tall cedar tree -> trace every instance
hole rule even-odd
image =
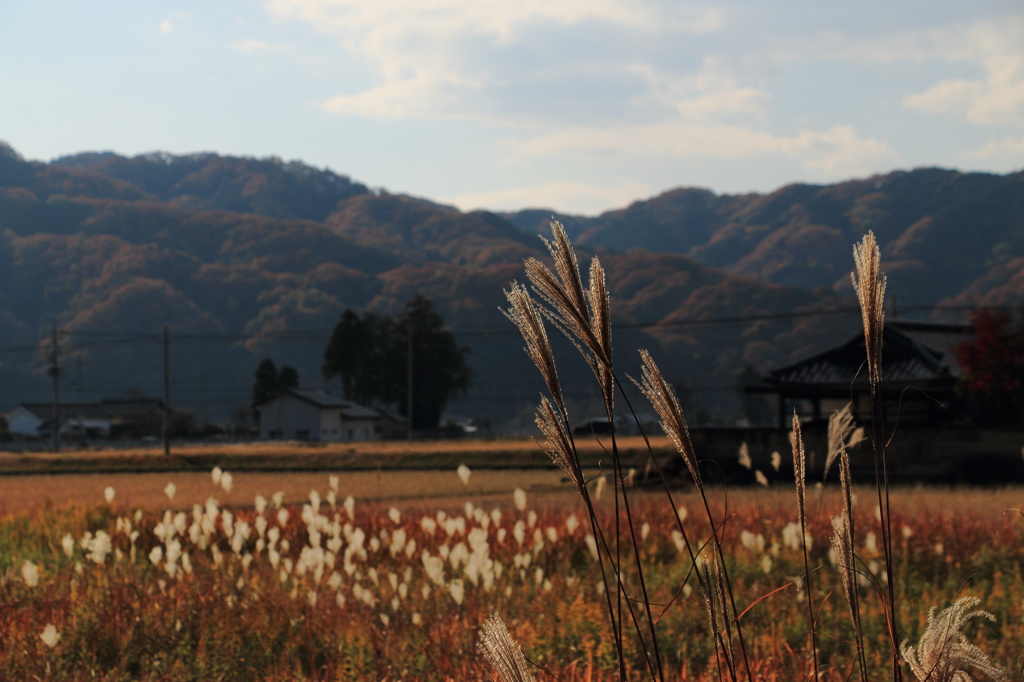
[[[971,318],[974,335],[972,339],[957,346],[954,352],[957,360],[964,369],[967,389],[976,402],[979,420],[988,423],[1024,423],[1024,307],[1019,312],[1016,320],[1006,311],[982,308],[973,312]]]
[[[299,384],[298,372],[290,366],[283,366],[279,370],[273,360],[266,358],[259,364],[255,373],[255,379],[252,389],[252,398],[251,407],[254,408],[290,388],[296,388]]]
[[[441,416],[449,400],[469,386],[472,374],[467,362],[469,348],[460,347],[429,299],[417,295],[407,303],[398,319],[366,313],[362,317],[350,310],[345,311],[334,330],[325,352],[322,370],[325,381],[339,376],[344,398],[367,405],[393,407],[408,417],[408,397],[409,363],[411,358],[413,394],[412,424],[415,430],[433,429],[439,425]]]
[[[400,352],[398,334],[394,320],[368,312],[361,317],[352,310],[346,310],[334,329],[325,351],[322,373],[325,380],[340,376],[342,394],[346,399],[370,406],[387,406],[399,403],[405,390],[405,355],[395,356]]]

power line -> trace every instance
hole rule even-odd
[[[625,322],[614,325],[615,331],[672,329],[679,328],[738,324],[768,321],[779,321],[860,314],[860,308],[852,306],[830,309],[797,311],[731,316],[649,321]],[[258,340],[272,342],[301,341],[321,341],[330,336],[334,328],[320,328],[274,332],[238,333],[173,333],[174,342],[202,341],[215,341],[233,342]],[[100,348],[142,342],[162,343],[161,332],[110,332],[90,330],[60,330],[76,338],[74,348],[79,349]],[[511,325],[500,326],[470,326],[452,329],[453,334],[461,338],[518,336],[520,332]],[[976,306],[920,305],[900,309],[902,313],[930,311],[974,311]],[[0,348],[0,353],[7,354],[39,351],[39,346],[9,346]]]

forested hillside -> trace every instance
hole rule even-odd
[[[767,195],[720,196],[702,189],[677,189],[592,218],[572,217],[566,223],[581,245],[620,249],[637,248],[691,256],[705,264],[744,277],[813,290],[821,286],[845,292],[848,279],[850,245],[870,229],[874,231],[882,249],[892,289],[906,305],[994,303],[1024,297],[1024,283],[1018,275],[1024,265],[1024,172],[997,175],[930,168],[889,174],[832,185],[791,185]],[[533,210],[509,217],[524,230],[537,230],[545,212]]]
[[[293,162],[217,156],[79,154],[48,163],[24,161],[13,149],[0,144],[0,410],[50,396],[48,341],[58,331],[64,398],[92,400],[134,389],[155,396],[162,395],[161,330],[167,324],[171,339],[172,403],[222,421],[247,403],[254,370],[263,357],[298,368],[302,385],[319,385],[324,346],[345,308],[393,314],[416,293],[432,299],[471,353],[473,388],[454,408],[468,418],[527,424],[539,388],[512,327],[500,314],[504,287],[522,276],[523,258],[547,256],[536,234],[554,214],[540,209],[513,214],[467,213],[423,199],[372,191],[346,177]],[[818,350],[857,331],[857,314],[831,314],[852,305],[849,277],[852,244],[869,228],[878,234],[890,275],[890,290],[905,305],[996,303],[1024,299],[1024,174],[997,176],[924,169],[824,187],[791,186],[769,195],[719,196],[705,190],[681,189],[597,217],[561,216],[585,259],[597,251],[607,270],[618,331],[616,345],[624,370],[635,372],[635,347],[650,347],[667,373],[693,393],[695,406],[726,419],[735,417],[737,372],[750,365],[759,372]],[[590,406],[586,369],[567,352],[561,373],[582,387],[576,400]]]

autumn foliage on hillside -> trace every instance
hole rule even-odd
[[[54,325],[63,332],[60,348],[87,400],[132,387],[154,395],[163,389],[158,336],[166,324],[171,336],[176,401],[184,408],[199,409],[204,379],[220,393],[206,405],[219,419],[248,404],[252,369],[263,357],[275,357],[308,377],[319,376],[320,351],[345,309],[394,316],[413,295],[429,298],[471,351],[476,379],[462,408],[495,416],[499,405],[516,415],[533,399],[534,390],[524,381],[517,340],[503,329],[501,292],[525,259],[544,253],[537,235],[556,214],[579,241],[580,255],[600,254],[615,293],[612,305],[623,326],[622,348],[651,348],[672,376],[700,376],[706,409],[727,420],[739,410],[731,377],[748,365],[764,373],[840,343],[857,329],[856,315],[827,316],[851,305],[850,282],[842,266],[853,238],[873,229],[888,260],[886,276],[904,308],[981,301],[995,305],[1022,298],[1024,172],[997,175],[924,168],[827,186],[791,185],[770,194],[718,195],[703,189],[680,188],[598,216],[565,216],[543,207],[506,214],[461,211],[426,199],[373,190],[338,173],[282,160],[154,153],[129,158],[107,153],[78,154],[47,163],[26,160],[0,141],[0,410],[26,400],[48,399],[51,389],[45,352],[37,349]],[[568,364],[560,369],[570,387],[587,378],[589,369]],[[972,239],[962,236],[965,223],[972,225]]]

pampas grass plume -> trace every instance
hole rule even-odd
[[[507,628],[499,615],[495,613],[481,626],[478,650],[497,673],[501,682],[533,682],[535,678],[531,674],[521,650],[517,643],[513,640]]]

